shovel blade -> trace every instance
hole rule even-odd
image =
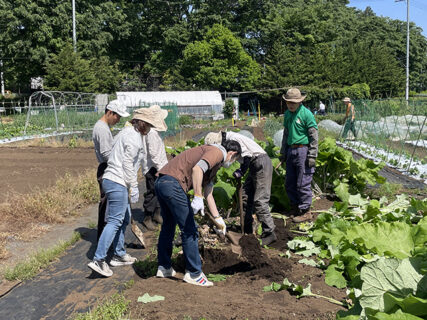
[[[142,231],[140,229],[137,224],[133,221],[132,221],[131,225],[131,229],[133,233],[138,240],[145,249],[146,247],[146,246],[143,235]]]

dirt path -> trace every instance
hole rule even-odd
[[[114,275],[108,279],[99,277],[88,268],[87,264],[93,257],[96,246],[96,229],[90,229],[79,219],[78,227],[72,230],[63,226],[69,231],[76,231],[82,234],[82,239],[66,252],[61,258],[39,274],[34,279],[20,283],[10,291],[0,298],[1,319],[33,320],[46,319],[66,319],[75,312],[85,312],[92,308],[101,300],[111,296],[123,287],[127,281],[135,278],[135,272],[131,266],[118,267],[113,269]],[[139,246],[135,246],[136,240],[128,227],[126,235],[127,252],[142,260],[147,251]],[[134,210],[134,216],[139,222],[141,218],[141,210]],[[97,208],[91,207],[90,219],[97,216]],[[154,240],[147,238],[148,243],[152,244]],[[53,240],[57,240],[61,236],[57,235]],[[82,217],[83,221],[88,218]]]

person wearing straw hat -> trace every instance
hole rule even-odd
[[[137,259],[126,253],[124,246],[124,236],[127,224],[129,224],[131,212],[129,202],[129,193],[131,203],[138,203],[139,195],[137,177],[137,173],[141,164],[144,155],[143,136],[148,134],[151,128],[162,130],[167,126],[156,108],[142,108],[134,111],[131,122],[132,126],[123,128],[120,133],[116,135],[108,161],[108,166],[103,176],[102,186],[106,194],[107,200],[107,222],[99,239],[93,261],[88,264],[88,267],[94,271],[106,277],[110,277],[113,273],[106,261],[107,252],[111,245],[113,245],[114,255],[109,264],[112,266],[120,266],[133,264]]]
[[[126,107],[117,100],[112,100],[106,107],[104,115],[98,120],[94,126],[93,131],[92,138],[94,145],[96,157],[99,164],[97,171],[97,178],[100,190],[100,200],[98,210],[97,241],[99,238],[105,225],[105,213],[107,202],[105,193],[102,187],[102,177],[106,169],[109,156],[110,155],[113,142],[113,137],[110,129],[120,121],[121,117],[128,117],[129,113],[126,111]]]
[[[146,184],[146,192],[144,195],[144,201],[143,205],[144,209],[144,214],[143,225],[149,230],[155,230],[155,223],[161,224],[163,220],[160,213],[160,205],[155,194],[155,184],[157,172],[165,166],[168,162],[165,149],[165,146],[161,137],[158,131],[166,131],[168,127],[165,127],[160,130],[152,129],[147,135],[143,137],[143,143],[145,156],[143,158],[142,168]],[[156,110],[157,110],[161,119],[165,119],[168,115],[168,110],[162,109],[158,104],[151,107]]]
[[[355,140],[357,136],[354,122],[355,120],[355,110],[354,106],[351,102],[351,100],[349,97],[345,97],[342,101],[343,101],[347,108],[346,110],[345,123],[343,132],[342,137],[345,139],[347,136],[349,129],[353,133]]]
[[[286,163],[286,177],[285,188],[291,204],[291,215],[296,223],[307,221],[312,219],[312,215],[310,209],[312,202],[311,182],[315,169],[315,163],[318,152],[318,128],[314,116],[310,110],[305,107],[302,103],[305,98],[297,88],[290,88],[283,97],[288,109],[284,115],[284,129],[282,143],[280,160]]]

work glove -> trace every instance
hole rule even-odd
[[[225,237],[226,231],[226,225],[222,217],[221,216],[217,216],[219,217],[214,218],[216,222],[222,226],[223,228],[221,229],[214,227],[214,231],[218,234],[223,234]]]
[[[233,177],[237,179],[241,179],[243,175],[243,173],[241,169],[238,169],[233,172]]]
[[[139,199],[139,191],[138,187],[131,187],[130,192],[130,203],[133,204],[137,203]]]
[[[196,214],[200,211],[201,215],[204,216],[204,204],[203,197],[198,196],[194,196],[192,203],[191,201],[191,206],[193,210],[193,213]]]
[[[310,157],[308,158],[307,159],[307,165],[310,169],[311,168],[315,167],[316,158]]]

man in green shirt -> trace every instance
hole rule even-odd
[[[310,110],[305,107],[302,103],[306,96],[302,96],[300,90],[296,88],[290,88],[283,97],[286,102],[288,109],[285,113],[284,118],[284,128],[280,158],[282,163],[286,162],[286,181],[285,185],[287,193],[291,203],[291,213],[294,222],[302,222],[313,219],[310,209],[312,202],[311,182],[315,169],[315,163],[318,151],[318,128],[314,116]]]

